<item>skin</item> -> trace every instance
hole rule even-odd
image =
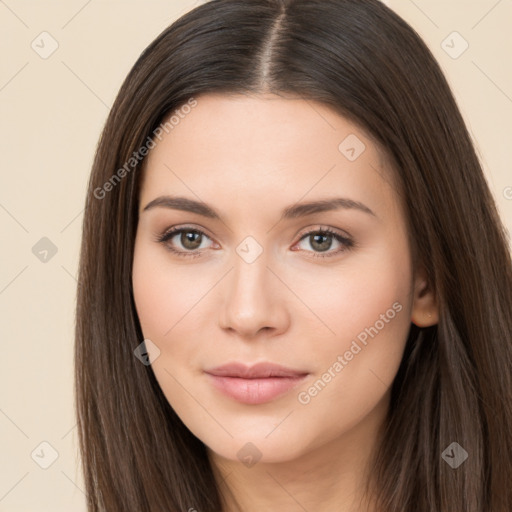
[[[364,131],[326,106],[312,101],[271,95],[227,95],[209,94],[197,97],[197,105],[149,153],[142,181],[133,270],[133,290],[143,334],[161,350],[151,367],[169,403],[192,433],[205,443],[225,501],[224,511],[244,510],[248,512],[266,510],[358,511],[367,463],[378,444],[382,423],[389,406],[389,389],[399,367],[411,322],[424,327],[438,322],[435,301],[420,266],[414,273],[404,214],[384,152]],[[233,361],[251,363],[269,361],[310,373],[302,385],[269,402],[257,405],[242,404],[214,389],[203,370]],[[341,196],[365,204],[375,215],[351,208],[316,213],[305,217],[278,221],[282,210],[295,203]],[[222,221],[164,207],[144,208],[151,200],[163,195],[176,195],[203,201],[218,211]],[[395,303],[402,307],[366,345],[338,372],[332,370],[338,356],[345,354],[359,334],[382,318]],[[198,249],[178,234],[163,244],[156,238],[173,226],[196,228],[205,233]],[[351,133],[364,143],[366,149],[352,162],[339,149],[340,143]],[[263,251],[253,263],[246,262],[235,249],[250,235]],[[327,226],[356,243],[349,249],[332,237],[316,243],[312,236]],[[331,367],[331,379],[307,404],[297,399],[325,374]],[[262,457],[249,468],[236,454],[243,448],[256,457],[252,442]],[[171,253],[169,245],[179,251],[200,253],[199,257],[185,258]],[[345,249],[332,257],[319,256]]]

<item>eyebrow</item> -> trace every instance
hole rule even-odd
[[[330,198],[291,205],[283,210],[281,216],[281,220],[288,220],[303,217],[317,213],[337,210],[340,209],[351,209],[360,211],[375,217],[377,217],[375,213],[368,207],[361,202],[345,198]],[[219,214],[212,207],[205,203],[184,197],[176,196],[160,196],[150,202],[144,207],[143,212],[158,207],[173,209],[194,213],[209,218],[217,220],[222,220]]]

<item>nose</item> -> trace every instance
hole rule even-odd
[[[233,269],[225,278],[222,289],[219,324],[222,329],[230,331],[247,340],[252,340],[259,337],[273,337],[287,330],[290,322],[290,316],[287,306],[289,298],[286,294],[286,286],[276,277],[275,270],[269,269],[267,259],[264,251],[256,261],[248,263],[236,255]]]

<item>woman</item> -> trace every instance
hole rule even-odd
[[[123,84],[105,126],[94,161],[84,219],[76,329],[76,398],[81,452],[90,511],[254,511],[258,510],[499,512],[512,510],[512,381],[512,269],[504,231],[468,133],[445,79],[426,45],[404,21],[377,0],[214,0],[189,12],[161,34],[142,54]]]

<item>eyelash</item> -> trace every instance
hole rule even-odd
[[[162,234],[157,237],[156,241],[165,245],[166,249],[180,257],[187,258],[194,258],[202,255],[202,251],[197,250],[193,251],[183,251],[177,250],[167,243],[171,239],[177,234],[185,232],[192,232],[210,238],[201,230],[195,228],[184,226],[186,227],[174,227],[167,230]],[[355,244],[353,240],[347,237],[341,235],[328,227],[322,227],[304,233],[299,240],[299,243],[306,238],[314,234],[318,234],[331,236],[344,246],[336,251],[330,252],[323,254],[318,252],[314,253],[313,258],[330,258],[355,247]]]

